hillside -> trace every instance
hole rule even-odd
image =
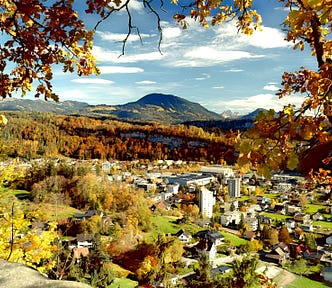
[[[123,105],[90,105],[86,103],[74,101],[66,101],[57,103],[49,101],[21,99],[11,99],[0,101],[0,110],[19,111],[28,111],[49,112],[68,115],[92,115],[95,117],[104,117],[121,120],[131,121],[158,122],[164,124],[170,124],[181,123],[186,121],[201,120],[219,120],[223,118],[216,113],[210,111],[199,104],[189,101],[177,96],[161,94],[149,94],[135,102],[128,103]]]
[[[220,115],[217,114],[208,110],[199,104],[189,101],[177,96],[162,94],[150,94],[145,96],[137,101],[121,105],[112,106],[100,105],[88,108],[89,113],[115,116],[118,119],[146,121],[151,122],[157,122],[165,124],[173,124],[193,120],[212,120],[221,119]]]

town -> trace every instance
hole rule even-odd
[[[248,257],[259,260],[255,271],[267,282],[275,283],[276,287],[284,287],[296,280],[297,275],[308,275],[311,279],[328,284],[332,282],[332,212],[329,187],[323,187],[312,189],[310,183],[301,175],[281,172],[272,174],[271,179],[266,179],[255,172],[241,174],[235,166],[219,165],[206,165],[205,163],[167,160],[145,161],[133,161],[67,160],[65,165],[73,167],[88,167],[96,181],[104,181],[121,193],[127,189],[134,199],[133,193],[140,194],[149,212],[143,212],[158,222],[135,232],[135,241],[126,243],[130,249],[149,241],[156,241],[148,231],[153,231],[179,242],[177,259],[173,259],[179,269],[173,269],[166,284],[170,287],[191,283],[197,276],[197,267],[203,254],[207,256],[211,275],[226,275],[232,271],[232,262]],[[61,231],[62,244],[74,262],[78,263],[96,251],[100,245],[112,256],[112,262],[132,272],[115,278],[131,278],[133,283],[142,282],[144,272],[139,269],[131,269],[119,255],[128,252],[122,249],[120,254],[113,251],[120,241],[114,242],[117,230],[123,230],[122,235],[129,233],[128,223],[128,214],[112,213],[88,201],[91,208],[74,213],[67,217],[59,214],[54,216],[57,222],[58,231]],[[18,162],[14,165],[28,169],[37,166],[47,165],[55,168],[64,165],[64,160],[32,160],[32,162]],[[165,284],[157,278],[151,282],[156,286]],[[3,162],[1,168],[7,167],[14,164]],[[48,226],[39,224],[39,230]],[[145,259],[139,259],[142,264]]]

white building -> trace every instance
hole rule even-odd
[[[236,198],[240,197],[240,179],[239,177],[236,177],[228,179],[228,192],[230,197],[232,198]]]
[[[211,218],[213,214],[213,207],[215,204],[215,198],[212,191],[209,190],[204,186],[200,188],[199,201],[200,213],[205,217]]]
[[[175,184],[171,184],[167,185],[167,191],[175,195],[176,194],[178,194],[179,189],[180,185],[176,183]]]
[[[166,178],[168,179],[168,183],[171,184],[177,183],[181,186],[191,186],[189,185],[198,186],[203,186],[215,181],[215,177],[211,175],[203,175],[200,173],[190,173],[188,174],[184,174],[175,176],[167,177]]]
[[[205,173],[218,174],[222,175],[227,178],[230,177],[234,177],[234,172],[232,168],[220,165],[210,165],[208,166],[202,166],[200,170],[200,172]]]
[[[228,211],[221,215],[220,219],[220,223],[222,226],[237,225],[239,224],[241,220],[241,216],[243,213],[239,211]]]

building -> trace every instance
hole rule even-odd
[[[240,179],[239,177],[236,177],[228,179],[228,192],[230,197],[232,198],[236,198],[240,197]]]
[[[216,175],[222,175],[227,178],[229,177],[233,177],[234,176],[234,172],[232,168],[220,165],[210,165],[208,166],[202,166],[200,170],[200,172],[204,173],[208,173]]]
[[[203,187],[200,188],[199,199],[199,204],[200,212],[203,217],[206,217],[211,218],[213,214],[213,207],[215,204],[215,198],[214,193],[203,186]]]
[[[215,177],[211,175],[204,175],[200,173],[188,173],[190,174],[185,174],[174,176],[166,177],[168,181],[169,184],[173,184],[177,183],[181,186],[185,187],[186,186],[203,186],[215,181]]]
[[[226,212],[220,216],[220,224],[223,226],[235,226],[239,224],[241,220],[241,216],[243,213],[239,211],[229,211],[227,212]]]

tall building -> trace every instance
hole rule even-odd
[[[200,188],[199,200],[199,204],[200,212],[204,218],[205,217],[211,218],[213,214],[213,207],[215,204],[215,198],[214,193],[203,186],[203,187]]]
[[[231,198],[235,198],[240,197],[240,177],[236,177],[228,179],[228,191],[229,195]]]

